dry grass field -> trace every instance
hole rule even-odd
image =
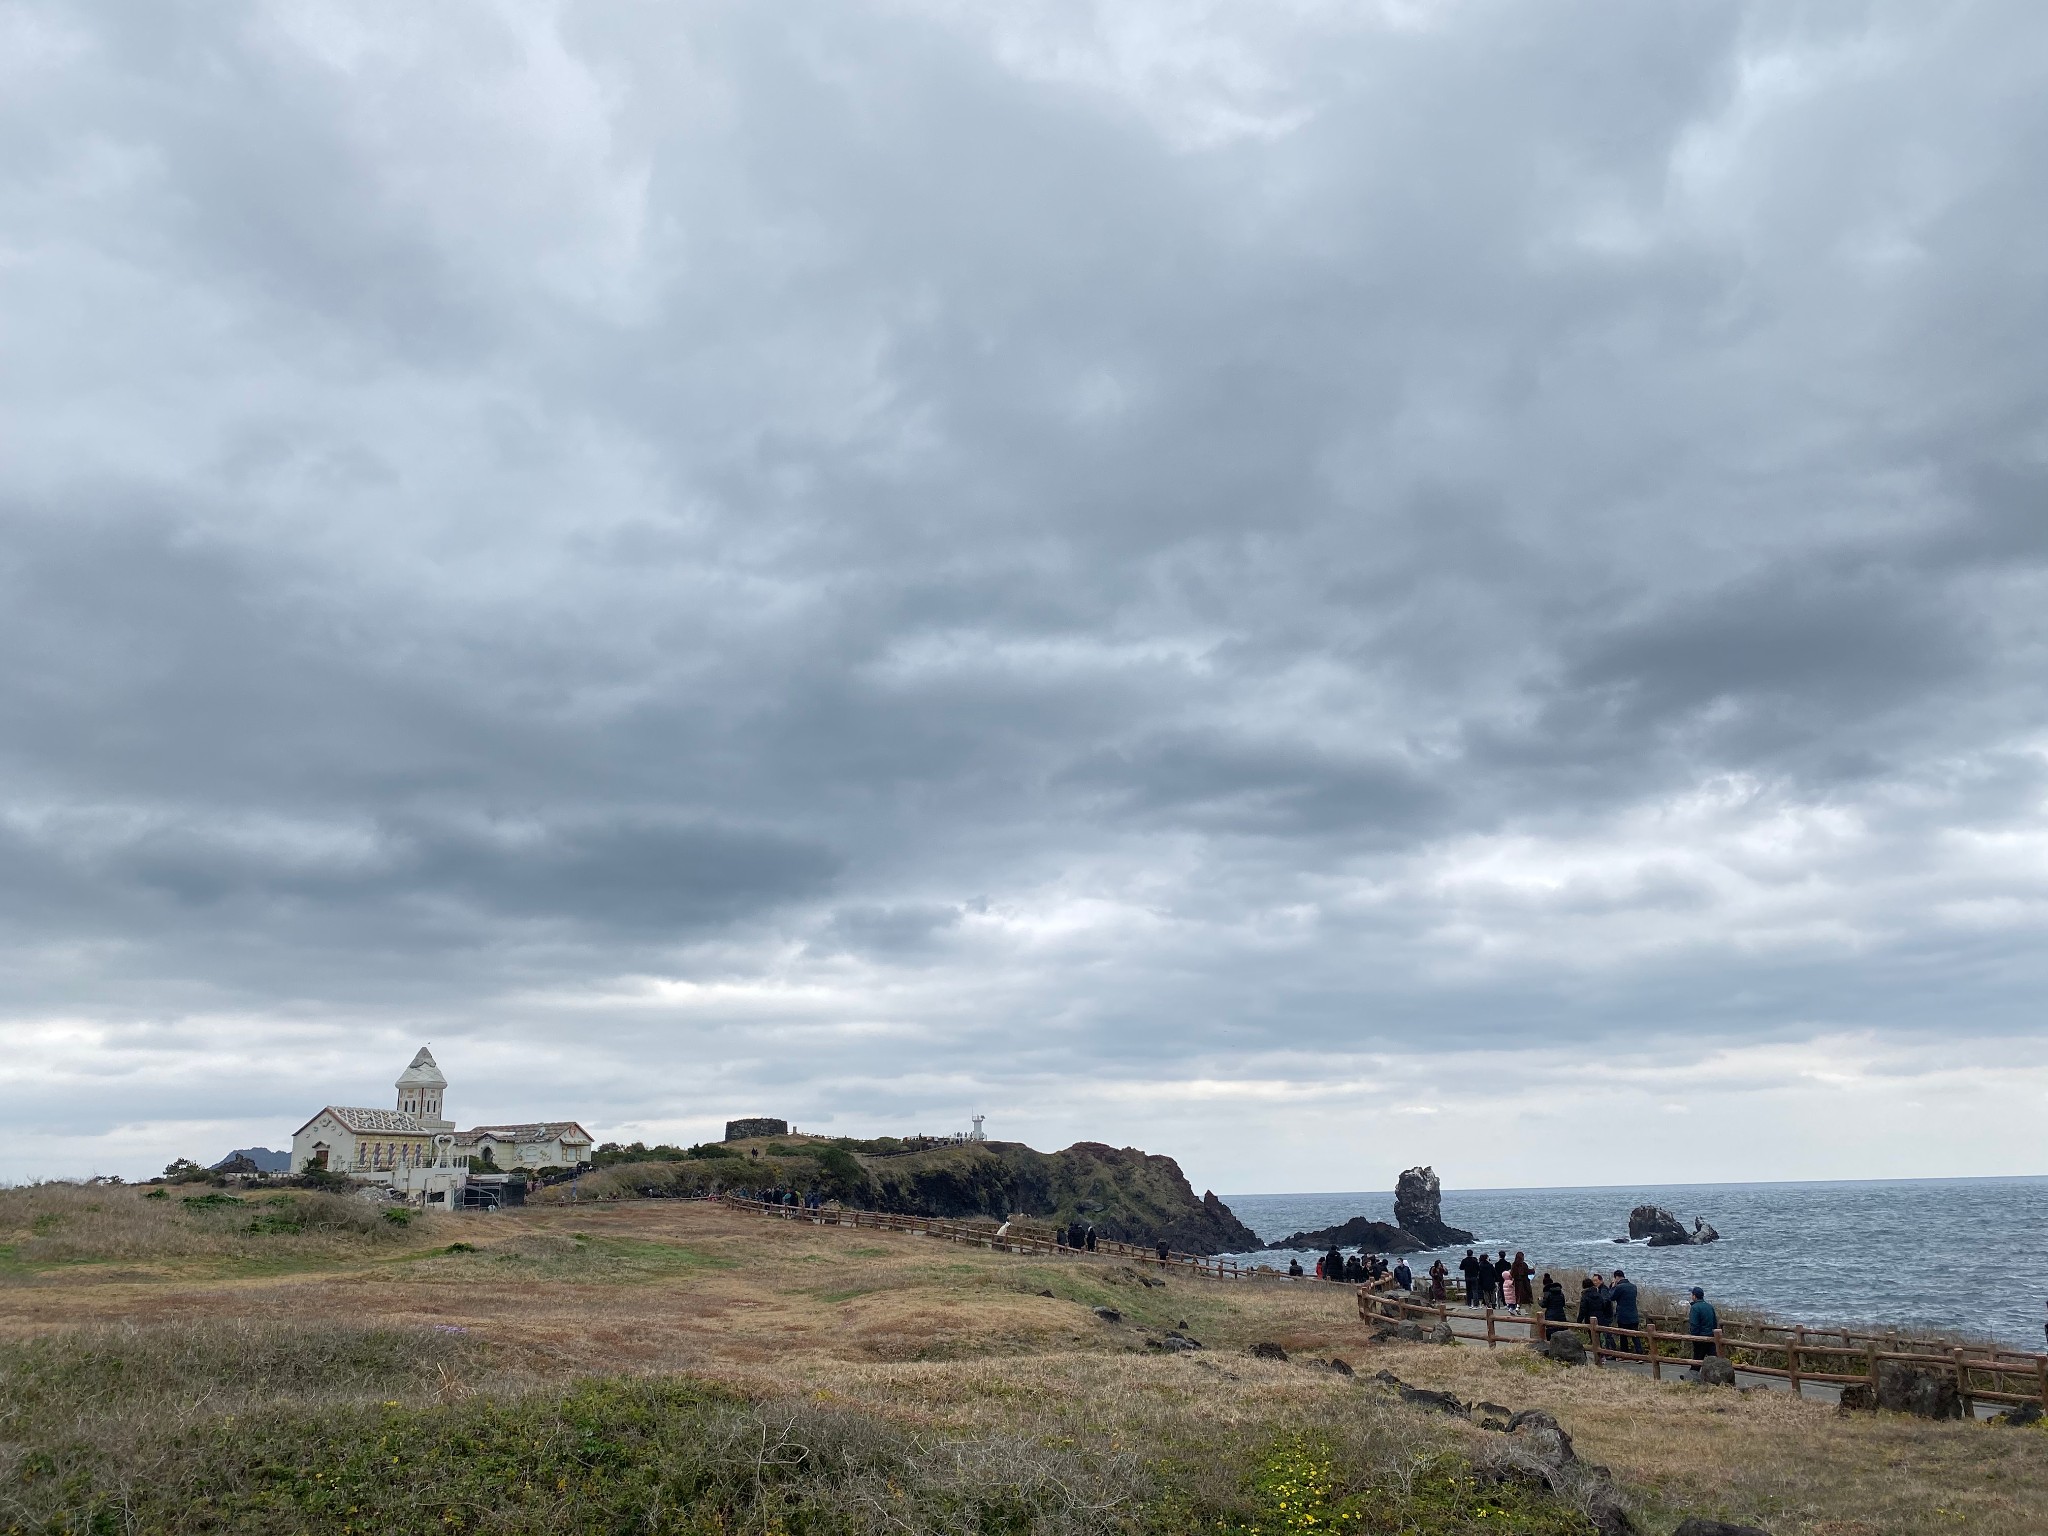
[[[1624,1487],[1637,1528],[1655,1535],[1695,1512],[1813,1536],[2048,1532],[2048,1432],[1836,1414],[1824,1405],[1554,1366],[1522,1350],[1370,1344],[1345,1286],[1145,1279],[1117,1262],[1021,1259],[908,1235],[788,1223],[680,1201],[605,1203],[391,1223],[360,1202],[191,1207],[122,1190],[43,1187],[0,1197],[0,1530],[413,1529],[364,1490],[378,1474],[343,1443],[303,1450],[344,1422],[409,1458],[392,1435],[444,1435],[459,1421],[467,1448],[529,1433],[523,1420],[697,1426],[658,1454],[672,1484],[690,1456],[696,1499],[642,1490],[626,1515],[567,1471],[517,1497],[558,1501],[515,1518],[474,1488],[449,1486],[428,1529],[1284,1529],[1588,1531],[1582,1517],[1453,1484],[1490,1437],[1475,1426],[1398,1404],[1373,1372],[1514,1408],[1545,1407]],[[1322,1456],[1329,1514],[1323,1526],[1285,1525],[1273,1467]],[[832,1492],[790,1490],[765,1504],[763,1467],[826,1466],[825,1444],[841,1446]],[[276,1471],[320,1455],[352,1468],[347,1499],[318,1491],[343,1471]],[[551,1429],[531,1431],[535,1466],[559,1451]],[[1207,1346],[1179,1354],[1156,1347],[1171,1328]],[[246,1449],[274,1419],[286,1451]],[[747,1487],[731,1481],[740,1445],[753,1446]],[[1252,1359],[1248,1345],[1280,1343],[1290,1362]],[[640,1471],[614,1468],[603,1489],[626,1489]],[[1344,1358],[1356,1378],[1312,1362]]]

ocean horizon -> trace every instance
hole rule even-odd
[[[1699,1283],[1713,1300],[1765,1310],[1788,1321],[1951,1331],[1991,1337],[2013,1347],[2042,1351],[2048,1338],[2048,1174],[1980,1177],[1586,1185],[1443,1190],[1442,1219],[1474,1233],[1474,1247],[1523,1251],[1536,1266],[1571,1276],[1621,1267],[1650,1288],[1679,1293]],[[1392,1191],[1222,1194],[1218,1195],[1267,1245],[1299,1231],[1330,1227],[1357,1216],[1392,1222]],[[1721,1231],[1721,1241],[1706,1246],[1652,1249],[1641,1243],[1620,1244],[1632,1206],[1663,1205],[1689,1227],[1697,1215]],[[1235,1257],[1284,1265],[1291,1251],[1264,1247]],[[1461,1257],[1463,1244],[1418,1255],[1425,1269],[1432,1256]]]

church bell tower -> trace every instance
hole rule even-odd
[[[447,1084],[428,1048],[422,1047],[396,1082],[398,1110],[416,1116],[424,1130],[440,1132],[454,1131],[453,1123],[443,1118],[443,1097]]]

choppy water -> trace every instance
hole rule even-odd
[[[2012,1346],[2041,1350],[2048,1321],[2048,1177],[2018,1178],[1444,1191],[1442,1209],[1447,1223],[1474,1231],[1477,1247],[1525,1251],[1539,1267],[1610,1270],[1619,1264],[1644,1285],[1677,1292],[1699,1283],[1713,1299],[1763,1308],[1794,1322],[1873,1324],[1962,1331],[1994,1336]],[[1225,1195],[1235,1213],[1267,1242],[1360,1216],[1392,1221],[1392,1193]],[[1628,1211],[1640,1202],[1663,1205],[1689,1227],[1697,1214],[1720,1230],[1722,1242],[1698,1248],[1653,1249],[1611,1242],[1626,1233]],[[1284,1266],[1289,1255],[1268,1250],[1248,1256]],[[1443,1251],[1448,1265],[1463,1253],[1462,1247]]]

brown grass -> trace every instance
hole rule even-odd
[[[478,1391],[597,1373],[693,1373],[767,1398],[843,1405],[953,1432],[1157,1447],[1266,1435],[1291,1416],[1341,1422],[1390,1412],[1365,1377],[1384,1366],[1413,1383],[1558,1414],[1584,1454],[1640,1491],[1645,1530],[1668,1531],[1684,1509],[1757,1523],[1779,1536],[1906,1536],[1959,1530],[2021,1536],[2048,1532],[2048,1432],[1862,1416],[1851,1420],[1780,1394],[1722,1392],[1537,1361],[1524,1349],[1371,1345],[1347,1286],[1207,1282],[1176,1276],[1158,1288],[1117,1262],[1017,1258],[908,1235],[776,1221],[701,1204],[657,1200],[446,1218],[434,1234],[329,1234],[330,1254],[317,1267],[271,1275],[137,1270],[139,1233],[161,1230],[173,1245],[195,1240],[176,1210],[145,1213],[101,1257],[30,1275],[0,1270],[0,1331],[27,1336],[88,1324],[127,1325],[202,1319],[256,1328],[302,1319],[464,1331],[432,1390]],[[47,1214],[16,1190],[0,1197],[0,1241],[21,1252],[59,1229],[23,1237],[23,1213]],[[1392,1422],[1414,1424],[1418,1457],[1449,1435],[1479,1442],[1482,1431],[1401,1411]],[[1209,1347],[1198,1354],[1164,1356],[1147,1343],[1178,1324]],[[58,1197],[80,1244],[99,1189]],[[1277,1341],[1297,1357],[1289,1365],[1250,1360],[1246,1345]],[[1335,1354],[1359,1369],[1356,1381],[1303,1362]],[[1116,1307],[1121,1322],[1099,1320],[1093,1306]],[[478,1251],[446,1253],[454,1239]]]

